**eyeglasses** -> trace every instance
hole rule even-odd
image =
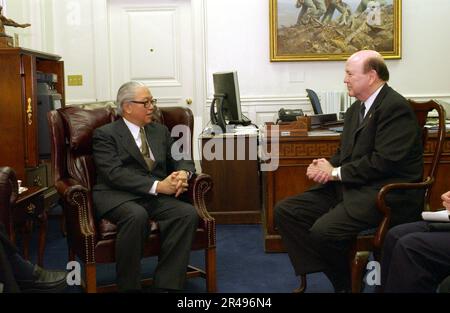
[[[151,105],[156,105],[157,103],[157,99],[153,98],[154,99],[149,100],[151,99],[145,101],[141,101],[131,100],[130,102],[134,103],[143,104],[144,106],[144,108],[150,108]]]

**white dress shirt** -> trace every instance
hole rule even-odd
[[[142,142],[140,134],[140,127],[131,122],[124,118],[123,119],[126,125],[130,131],[135,142],[139,150],[142,151],[141,148],[143,143]],[[159,182],[160,181],[155,181],[149,191],[149,193],[153,195],[157,195],[156,189]],[[150,157],[154,162],[156,160],[155,159],[150,147],[151,146],[148,146]]]
[[[365,112],[364,117],[365,117],[373,104],[376,98],[385,84],[384,84],[381,86],[371,95],[364,101],[360,101],[363,102],[365,105]],[[338,166],[337,171],[338,180],[341,181],[341,167],[339,167]]]

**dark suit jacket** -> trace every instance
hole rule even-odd
[[[96,129],[93,136],[93,153],[96,166],[97,179],[96,184],[93,188],[93,200],[99,217],[103,216],[108,211],[127,201],[140,199],[146,197],[153,197],[148,193],[156,180],[163,181],[172,171],[185,170],[195,173],[195,167],[193,161],[184,159],[177,161],[172,157],[171,150],[173,141],[166,126],[154,122],[145,126],[146,136],[155,159],[155,164],[150,172],[130,132],[123,119],[119,120]]]
[[[416,182],[422,180],[423,170],[423,150],[421,133],[415,114],[407,100],[386,84],[381,90],[360,126],[358,126],[359,113],[361,103],[357,100],[346,112],[340,147],[330,161],[336,167],[341,166],[341,173],[344,205],[349,215],[356,219],[375,224],[379,222],[381,215],[376,208],[376,195],[384,184],[399,182]],[[423,206],[423,191],[414,191],[399,191],[389,195],[388,201],[392,206],[392,220],[394,224],[418,220]]]
[[[0,221],[0,282],[5,285],[2,287],[4,288],[3,292],[19,292],[20,290],[15,280],[13,271],[9,259],[9,255],[17,253],[16,247],[10,241],[4,226]]]

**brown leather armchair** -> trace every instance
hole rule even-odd
[[[67,233],[67,240],[69,248],[69,259],[74,260],[76,255],[85,264],[85,287],[87,292],[106,292],[115,290],[115,285],[97,287],[96,276],[96,263],[115,263],[115,247],[116,225],[104,219],[98,221],[95,217],[91,190],[95,182],[95,169],[92,152],[92,135],[95,128],[114,121],[116,117],[114,110],[110,107],[91,110],[87,110],[76,107],[66,107],[47,113],[52,144],[52,164],[56,188],[62,200]],[[208,175],[200,174],[191,178],[189,190],[185,194],[186,200],[193,204],[197,210],[200,217],[200,222],[193,242],[192,250],[205,250],[205,270],[189,266],[187,270],[187,277],[195,277],[200,276],[205,278],[208,292],[216,292],[216,232],[215,221],[209,214],[205,205],[205,196],[212,187],[212,180]],[[194,119],[191,110],[180,107],[171,107],[155,109],[155,120],[166,125],[170,130],[176,125],[183,124],[189,126],[192,135]],[[157,256],[160,249],[159,235],[157,223],[149,221],[152,230],[144,249],[144,257]],[[152,279],[145,279],[142,284],[149,284]]]
[[[16,174],[14,170],[10,167],[0,167],[0,223],[4,225],[10,237],[13,232],[14,232],[13,227],[12,218],[12,207],[16,201],[18,196],[18,188]]]

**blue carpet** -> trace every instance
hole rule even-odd
[[[217,225],[217,280],[218,292],[227,293],[291,293],[294,288],[298,287],[299,283],[286,253],[265,253],[263,243],[263,230],[261,225]],[[59,220],[53,217],[49,221],[46,247],[44,261],[44,267],[52,269],[61,269],[65,268],[68,260],[66,239],[62,236],[59,226]],[[331,293],[333,289],[327,278],[321,273],[308,275],[308,293]],[[98,265],[97,276],[99,282],[114,282],[115,276],[114,264]],[[203,278],[194,278],[187,281],[186,292],[202,293],[206,291],[205,282]],[[196,251],[191,254],[191,265],[203,267],[204,261],[204,251]],[[156,263],[156,257],[143,260],[143,275],[151,275]],[[30,246],[31,260],[36,262],[36,233]],[[68,287],[66,292],[81,292],[80,287]]]

